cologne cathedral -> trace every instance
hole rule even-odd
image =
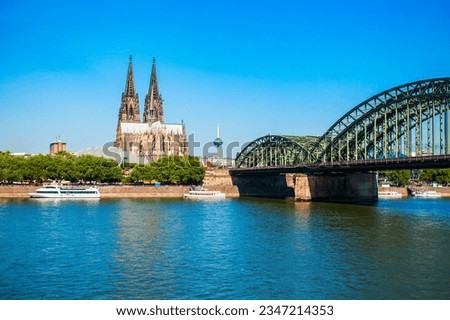
[[[132,58],[130,57],[126,82],[125,90],[122,94],[121,103],[118,119],[115,147],[122,150],[126,158],[125,161],[133,163],[147,163],[157,160],[160,156],[176,155],[180,156],[188,154],[188,147],[185,127],[183,123],[179,124],[169,124],[164,122],[163,100],[159,92],[157,79],[155,59],[153,59],[149,89],[145,99],[143,121],[141,123],[141,116],[139,106],[139,98],[135,90],[132,62]]]

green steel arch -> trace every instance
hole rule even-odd
[[[246,146],[236,158],[235,163],[236,167],[241,167],[245,168],[254,167],[264,167],[289,166],[306,163],[309,163],[312,159],[309,150],[318,143],[319,137],[307,136],[303,137],[295,136],[267,135],[255,140]]]
[[[349,111],[331,126],[310,151],[315,157],[314,161],[342,161],[361,160],[429,155],[439,155],[450,154],[450,78],[437,78],[409,83],[389,89],[366,100]]]
[[[330,127],[320,138],[310,136],[302,137],[294,136],[270,135],[259,138],[248,145],[236,158],[236,167],[257,167],[288,166],[321,162],[364,160],[390,158],[397,158],[436,155],[450,155],[450,78],[437,78],[413,82],[398,86],[382,92],[362,102],[345,114]]]

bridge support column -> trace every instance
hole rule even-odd
[[[230,171],[233,184],[235,186],[239,189],[240,196],[249,197],[276,198],[281,199],[294,198],[294,175],[292,174],[269,173],[250,175],[246,174],[240,175],[231,173]]]
[[[378,199],[378,187],[375,173],[331,173],[318,175],[310,174],[295,174],[294,185],[295,201],[317,201],[328,202],[351,203],[375,203]]]
[[[258,174],[241,174],[229,171],[234,185],[238,187],[240,196],[271,198],[290,198],[299,201],[315,201],[345,203],[356,203],[369,204],[378,201],[378,187],[375,173],[338,173],[304,174],[263,172]]]

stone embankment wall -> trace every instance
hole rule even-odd
[[[183,194],[189,192],[189,187],[179,186],[163,186],[159,187],[149,186],[100,186],[99,189],[101,194],[101,198],[179,198],[183,197]],[[29,197],[28,193],[33,192],[38,188],[38,186],[12,185],[4,185],[0,187],[0,198],[27,198]]]
[[[150,186],[104,186],[100,187],[101,198],[171,198],[182,198],[184,194],[189,192],[189,186],[163,186],[157,187],[149,185]],[[209,190],[219,191],[225,193],[228,198],[234,198],[240,196],[233,186],[217,186]]]
[[[184,194],[189,191],[189,186],[162,186],[158,187],[147,185],[144,186],[101,186],[99,187],[102,199],[124,198],[182,198]],[[11,185],[0,186],[0,198],[27,198],[29,197],[28,193],[33,192],[38,188],[37,186]],[[228,198],[234,198],[239,197],[239,193],[236,187],[230,186],[215,186],[208,189],[212,190],[224,192]]]
[[[383,187],[379,186],[379,192],[386,191],[397,192],[401,194],[402,194],[403,197],[407,197],[408,195],[408,191],[406,187]]]
[[[183,186],[164,186],[156,187],[152,185],[145,185],[143,186],[101,186],[99,187],[101,198],[107,199],[110,198],[182,198],[184,193],[186,193],[189,191],[189,187]]]
[[[213,186],[233,186],[232,180],[228,170],[226,169],[207,169],[205,173],[205,177],[203,181],[203,185],[206,187]]]
[[[189,190],[189,186],[164,186],[156,187],[152,185],[108,185],[106,186],[99,186],[101,198],[182,198]],[[213,191],[219,191],[225,193],[228,198],[235,198],[239,197],[239,191],[237,187],[233,185],[228,169],[207,169],[203,183],[206,188]],[[27,198],[29,197],[28,193],[34,192],[39,186],[20,185],[0,185],[0,198]]]
[[[34,192],[38,187],[34,186],[22,185],[0,185],[0,198],[27,198],[29,197],[28,193]]]
[[[225,193],[228,198],[237,198],[240,196],[239,189],[233,185],[231,177],[227,169],[207,169],[205,173],[205,177],[203,181],[203,186],[209,190],[219,191]]]

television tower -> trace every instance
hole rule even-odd
[[[213,143],[217,149],[217,152],[216,157],[219,158],[220,158],[221,154],[220,155],[221,148],[220,150],[221,145],[222,147],[223,141],[220,137],[220,128],[218,123],[217,128],[217,137],[213,142]]]

